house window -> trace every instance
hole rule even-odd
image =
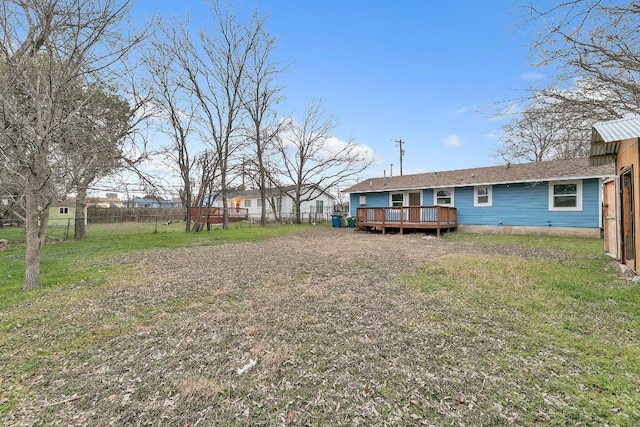
[[[59,214],[64,215],[68,214],[69,213],[68,211],[68,207],[59,207]]]
[[[262,201],[261,199],[257,199],[257,207],[260,208],[262,207]]]
[[[402,207],[404,204],[404,193],[392,193],[391,196],[391,206],[394,207]]]
[[[582,211],[582,181],[565,181],[563,182],[553,182],[549,183],[549,211]]]
[[[323,213],[323,200],[316,200],[316,204],[315,209],[316,209],[316,213]]]
[[[244,202],[244,207],[246,208],[250,208],[251,206],[251,199],[245,199]]]
[[[366,195],[363,195],[359,196],[359,205],[362,206],[366,206]]]
[[[478,186],[474,188],[474,206],[492,206],[492,186]]]
[[[439,205],[453,206],[454,202],[454,190],[451,188],[444,188],[442,189],[436,189],[434,193],[434,204]]]

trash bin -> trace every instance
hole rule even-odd
[[[342,217],[342,215],[332,215],[332,227],[341,227]]]
[[[347,221],[349,229],[350,228],[355,228],[355,217],[347,217]]]

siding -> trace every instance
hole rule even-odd
[[[49,208],[49,225],[68,225],[69,223],[73,224],[75,217],[76,207],[62,206],[68,208],[68,213],[64,214],[60,214],[59,211],[60,207],[54,206]]]
[[[302,202],[300,208],[305,218],[308,218],[310,213],[316,214],[321,218],[327,217],[333,211],[333,199],[329,196],[323,193],[319,194],[317,192],[313,194],[314,200]],[[245,208],[244,200],[250,200],[251,205],[248,209],[250,218],[259,219],[261,215],[261,207],[257,205],[261,198],[249,197],[237,197],[239,203],[238,207]],[[282,198],[281,205],[281,210],[280,214],[286,217],[294,215],[293,204],[293,199],[288,195],[283,194],[282,196],[277,196]],[[270,205],[269,200],[266,200],[267,218],[272,219],[274,218],[272,206]],[[323,201],[323,212],[316,212],[316,201]],[[218,206],[222,206],[222,201],[219,201]]]
[[[385,207],[389,206],[390,202],[390,197],[389,192],[375,192],[373,193],[354,193],[350,194],[350,215],[355,217],[356,213],[356,208],[361,206],[359,200],[360,196],[366,196],[366,207]]]
[[[500,184],[492,186],[492,206],[474,207],[474,186],[456,187],[454,191],[454,205],[457,209],[458,223],[465,225],[541,226],[574,227],[600,228],[600,182],[598,178],[582,180],[582,211],[549,211],[549,182]],[[378,192],[376,193],[351,193],[350,198],[350,214],[354,216],[361,195],[367,195],[367,207],[384,207],[389,206],[389,192]],[[433,189],[424,189],[423,194],[423,204],[428,205],[433,204]]]

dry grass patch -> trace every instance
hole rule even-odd
[[[0,344],[0,415],[6,425],[298,425],[302,426],[483,425],[632,425],[640,420],[638,394],[640,388],[637,290],[629,283],[618,279],[598,252],[490,242],[425,239],[422,235],[386,236],[323,228],[260,242],[133,253],[110,262],[136,269],[135,274],[86,291],[67,287],[2,312]]]

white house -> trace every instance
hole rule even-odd
[[[335,197],[329,193],[315,186],[305,189],[304,199],[310,199],[310,200],[302,202],[300,208],[302,221],[314,221],[327,220],[332,213]],[[294,203],[295,186],[288,186],[283,188],[270,188],[267,192],[267,219],[273,221],[278,217],[282,220],[289,220],[296,217],[296,207]],[[229,207],[236,208],[244,208],[248,209],[250,219],[255,220],[259,220],[261,216],[261,203],[260,190],[256,189],[238,192],[231,194],[229,198]],[[222,207],[222,200],[218,199],[216,201],[218,207]]]

